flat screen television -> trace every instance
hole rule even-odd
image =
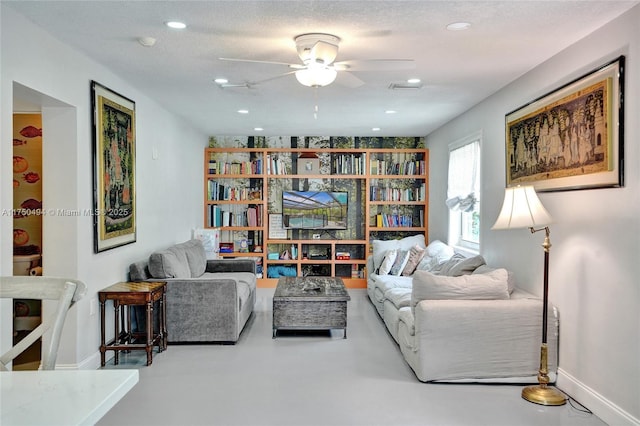
[[[283,228],[288,229],[337,230],[347,230],[348,192],[306,191],[283,191],[282,196]]]

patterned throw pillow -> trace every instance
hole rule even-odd
[[[408,260],[409,256],[409,250],[399,250],[395,261],[388,275],[393,275],[400,276]]]
[[[402,273],[403,276],[409,276],[413,274],[417,266],[425,255],[426,249],[416,245],[410,249],[408,259]]]
[[[397,250],[393,249],[394,250],[388,250],[385,255],[381,264],[378,271],[378,275],[388,275],[397,257]]]

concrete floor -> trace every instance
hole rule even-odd
[[[341,332],[284,335],[272,340],[271,306],[274,289],[259,289],[255,312],[236,345],[170,345],[166,352],[154,355],[153,365],[146,367],[144,351],[123,355],[117,367],[110,361],[105,368],[139,368],[140,382],[100,421],[99,425],[446,425],[577,425],[584,426],[605,424],[593,414],[589,414],[576,402],[559,407],[547,407],[529,403],[521,398],[521,385],[427,384],[418,381],[370,303],[364,289],[349,289],[352,299],[348,305],[348,338],[344,340]]]

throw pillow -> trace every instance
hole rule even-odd
[[[485,274],[464,275],[455,277],[435,275],[427,271],[416,271],[413,276],[411,308],[414,309],[416,304],[423,300],[447,300],[452,299],[475,300],[490,300],[509,299],[507,280],[508,277],[506,269],[497,269]]]
[[[378,270],[382,262],[387,251],[393,249],[409,250],[412,246],[418,245],[422,247],[426,247],[423,233],[421,234],[403,238],[399,240],[372,240],[372,253],[374,270]]]
[[[379,269],[386,254],[389,250],[398,249],[399,245],[398,240],[374,240],[372,243],[373,252],[372,256],[374,265],[374,270],[379,270]]]
[[[426,249],[416,245],[410,249],[408,259],[402,273],[403,276],[409,276],[413,274],[417,267],[417,266],[422,259],[426,251]]]
[[[390,271],[389,270],[389,275],[399,276],[402,272],[405,266],[409,256],[409,250],[399,250],[395,261]]]
[[[388,275],[397,257],[397,249],[388,250],[378,271],[378,275]]]

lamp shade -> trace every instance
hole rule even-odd
[[[496,230],[505,229],[534,227],[542,227],[546,226],[552,222],[551,217],[540,201],[533,186],[518,186],[514,187],[506,188],[503,205],[500,213],[492,229]]]
[[[295,72],[296,79],[303,85],[310,87],[322,87],[331,84],[336,79],[337,73],[335,69],[324,66],[311,66],[308,68],[302,69]]]

